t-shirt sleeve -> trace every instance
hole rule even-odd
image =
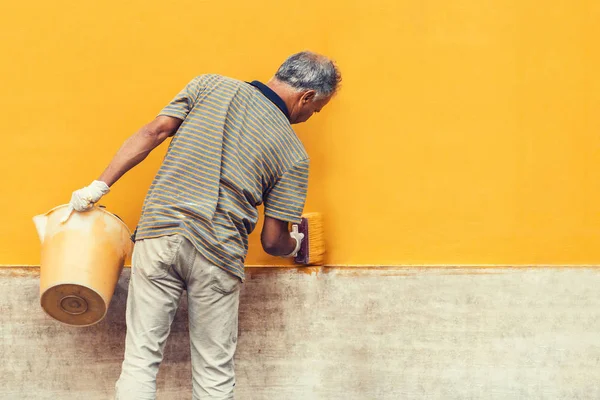
[[[265,215],[277,219],[293,223],[300,223],[301,217],[306,199],[308,183],[309,160],[305,159],[298,162],[284,173],[267,195],[265,201]]]
[[[199,76],[190,81],[175,97],[167,106],[162,109],[159,115],[169,116],[184,120],[193,107],[199,95],[204,88],[204,76]]]

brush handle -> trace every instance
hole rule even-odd
[[[299,228],[297,224],[292,225],[292,231],[290,232],[290,236],[296,241],[296,245],[293,251],[286,256],[284,257],[296,257],[301,247],[301,245],[305,235],[304,234],[299,232]]]
[[[303,239],[300,245],[300,248],[294,259],[296,264],[308,264],[309,260],[309,242],[308,221],[306,218],[302,218],[300,223],[298,226],[298,231],[304,235],[304,241]]]

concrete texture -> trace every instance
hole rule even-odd
[[[491,399],[600,399],[600,270],[587,268],[551,269],[385,269],[349,268],[301,269],[251,268],[241,296],[239,345],[236,360],[238,400]],[[129,271],[124,270],[106,320],[87,329],[64,326],[46,316],[38,305],[39,270],[11,269],[0,269],[0,399],[111,399],[122,359],[125,329],[124,312]],[[159,400],[191,399],[189,356],[185,301],[181,301],[159,377]]]

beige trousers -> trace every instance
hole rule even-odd
[[[235,384],[234,367],[234,356],[237,340],[240,279],[216,266],[211,264],[181,234],[137,241],[134,248],[126,314],[127,331],[124,360],[120,377],[116,384],[116,400],[152,400],[156,398],[156,378],[163,355],[163,350],[183,291],[187,289],[192,371],[193,400],[216,399],[232,399]]]

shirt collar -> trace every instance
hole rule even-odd
[[[267,86],[259,81],[255,80],[248,83],[256,88],[266,97],[280,109],[287,118],[290,121],[290,117],[288,109],[285,103],[278,94],[271,89]]]

